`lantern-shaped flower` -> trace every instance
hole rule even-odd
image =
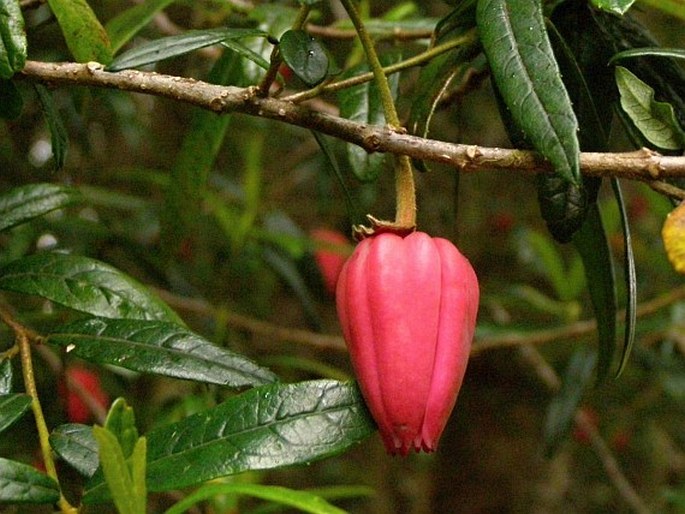
[[[475,327],[479,296],[477,277],[468,260],[447,239],[433,238],[422,232],[415,232],[405,237],[389,233],[382,233],[363,240],[345,264],[338,281],[337,294],[337,311],[362,393],[377,424],[387,450],[391,454],[407,454],[411,448],[428,452],[434,450],[455,403],[465,372]]]

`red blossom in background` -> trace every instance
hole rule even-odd
[[[432,238],[421,231],[403,237],[386,232],[363,240],[346,263],[339,278],[337,293],[338,314],[360,387],[389,453],[406,455],[412,447],[417,451],[434,451],[454,405],[465,373],[475,327],[479,296],[478,282],[470,263],[450,241],[440,238]]]
[[[67,381],[77,384],[99,404],[105,409],[109,408],[110,400],[106,392],[102,388],[100,378],[95,372],[87,368],[79,366],[70,366],[65,371],[65,375],[66,379],[60,382],[59,387],[60,396],[64,399],[65,403],[68,421],[75,423],[85,423],[91,420],[93,416],[91,410],[78,393],[67,385]]]

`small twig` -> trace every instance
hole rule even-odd
[[[581,410],[576,411],[574,419],[576,426],[588,434],[592,448],[600,460],[608,477],[621,496],[634,512],[641,514],[647,514],[651,512],[621,470],[618,462],[586,413]],[[553,392],[557,392],[561,386],[561,381],[553,368],[549,365],[541,354],[532,345],[521,345],[519,350],[524,359],[531,365],[544,384]]]
[[[43,460],[47,474],[56,482],[59,483],[57,471],[49,441],[49,432],[40,402],[36,384],[32,359],[31,340],[36,334],[15,320],[8,310],[0,306],[0,320],[8,326],[15,334],[16,340],[20,353],[25,390],[31,399],[31,407],[33,412]],[[70,505],[60,490],[60,497],[58,503],[62,512],[66,514],[76,513],[76,509]]]

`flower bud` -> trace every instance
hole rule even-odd
[[[415,232],[405,237],[389,233],[382,233],[363,240],[345,264],[339,278],[336,296],[338,315],[362,393],[378,426],[388,453],[406,455],[411,448],[430,452],[434,450],[456,401],[466,368],[475,327],[479,296],[478,282],[470,263],[451,242],[441,238],[432,238],[423,232]]]

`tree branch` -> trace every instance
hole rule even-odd
[[[487,170],[515,170],[526,173],[538,173],[552,170],[548,162],[535,152],[450,143],[411,135],[386,127],[366,125],[314,110],[307,106],[273,98],[258,98],[254,89],[215,85],[193,79],[134,70],[127,70],[115,73],[105,71],[102,65],[92,62],[87,64],[28,61],[22,72],[23,76],[50,85],[85,86],[116,89],[153,95],[186,103],[219,113],[241,113],[271,119],[324,133],[359,146],[370,152],[385,152],[450,165],[464,172],[475,172]],[[685,157],[664,156],[648,149],[618,153],[581,153],[581,170],[586,175],[640,180],[673,197],[685,199],[685,191],[665,183],[665,179],[685,176]]]

